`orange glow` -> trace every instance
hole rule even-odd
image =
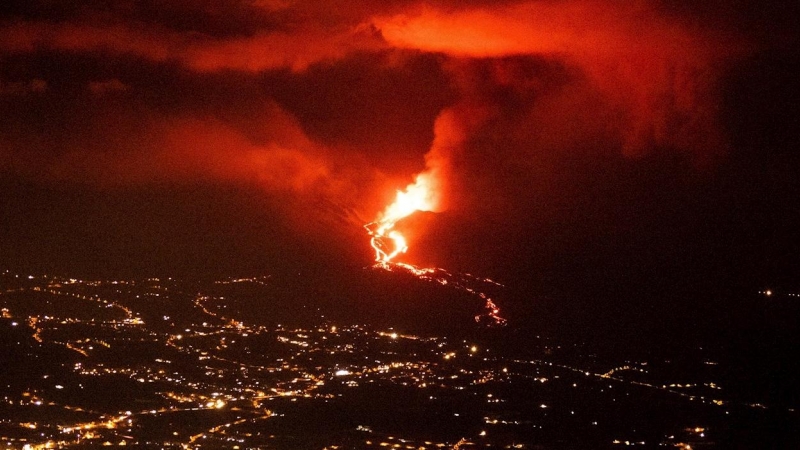
[[[370,243],[375,252],[376,267],[389,271],[402,271],[413,275],[421,280],[431,281],[467,293],[484,301],[484,312],[475,316],[475,321],[492,326],[506,326],[506,320],[500,316],[500,310],[489,296],[471,286],[480,285],[500,285],[491,279],[474,277],[468,274],[452,274],[440,268],[419,268],[410,264],[392,261],[396,256],[407,251],[408,247],[406,239],[395,227],[399,221],[417,211],[435,211],[439,209],[441,201],[441,192],[438,178],[444,173],[440,164],[441,154],[447,148],[451,148],[465,138],[453,120],[454,110],[447,110],[437,118],[436,137],[433,147],[426,157],[428,167],[426,171],[417,175],[414,183],[407,186],[404,191],[398,191],[394,202],[388,206],[376,221],[363,225],[371,237]],[[483,116],[479,114],[473,120],[481,121]],[[398,334],[392,333],[391,337],[396,338]],[[473,353],[478,349],[473,347]]]
[[[428,6],[373,18],[372,23],[390,46],[448,55],[457,58],[499,58],[521,55],[555,58],[586,75],[593,91],[598,92],[621,120],[604,119],[603,126],[611,126],[621,135],[624,155],[639,156],[653,144],[688,148],[703,156],[722,148],[724,141],[720,131],[715,104],[715,80],[720,66],[749,53],[749,45],[721,31],[700,27],[666,11],[660,3],[647,0],[623,3],[594,0],[578,0],[567,2],[550,2],[524,0],[501,5],[448,8]],[[541,121],[575,117],[581,110],[547,114]],[[684,117],[679,124],[670,117]],[[664,103],[665,95],[673,100]],[[568,103],[561,99],[562,108]]]
[[[54,23],[38,21],[23,21],[0,29],[0,47],[15,52],[24,52],[40,47],[61,50],[86,52],[100,50],[113,53],[131,54],[154,62],[175,61],[196,72],[213,72],[223,70],[233,70],[259,72],[267,69],[284,68],[300,71],[319,61],[341,59],[353,52],[381,48],[385,45],[373,35],[360,29],[346,28],[328,29],[313,25],[302,29],[302,39],[288,32],[262,32],[239,38],[209,39],[200,33],[170,31],[163,28],[146,28],[121,24],[98,24]]]
[[[429,174],[423,173],[416,177],[415,183],[408,185],[404,191],[398,191],[395,201],[387,207],[377,221],[364,225],[371,237],[371,244],[376,253],[376,261],[387,263],[401,253],[406,253],[408,246],[405,237],[398,231],[394,229],[397,222],[417,211],[430,211],[434,210],[437,202],[436,197]]]

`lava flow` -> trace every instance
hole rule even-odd
[[[402,219],[417,211],[432,211],[436,206],[430,179],[426,174],[419,174],[414,183],[409,185],[405,191],[398,191],[395,201],[389,206],[377,221],[364,225],[371,237],[371,244],[376,253],[376,261],[380,263],[388,263],[400,253],[405,253],[408,249],[406,241],[400,232],[394,229],[397,222]]]
[[[489,278],[480,278],[467,274],[452,274],[441,268],[419,268],[410,264],[391,261],[398,255],[407,251],[408,247],[405,237],[395,228],[397,222],[417,211],[433,211],[437,205],[437,197],[428,174],[423,173],[418,175],[414,183],[409,185],[405,191],[398,191],[395,201],[387,207],[379,219],[364,226],[371,238],[370,242],[376,254],[374,267],[390,271],[401,270],[413,275],[420,279],[439,283],[480,298],[485,302],[485,311],[475,317],[476,322],[502,327],[507,321],[499,315],[500,311],[492,299],[473,285],[478,284],[500,285]]]

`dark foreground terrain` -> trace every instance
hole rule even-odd
[[[462,448],[594,449],[601,448],[798,448],[798,413],[787,373],[780,372],[784,359],[730,355],[721,344],[683,344],[664,350],[638,345],[624,346],[599,338],[594,342],[537,333],[536,326],[512,320],[505,327],[488,327],[474,320],[484,306],[474,298],[434,283],[376,269],[365,269],[348,279],[317,277],[308,281],[304,275],[199,281],[167,279],[86,280],[4,273],[0,285],[0,362],[0,439],[4,448],[79,447],[133,445],[143,448],[275,448],[279,449]],[[766,360],[773,363],[760,372],[756,366]]]

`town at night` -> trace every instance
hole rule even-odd
[[[687,348],[679,358],[652,355],[598,354],[589,343],[564,343],[542,336],[528,336],[526,349],[506,348],[502,343],[511,332],[458,324],[472,331],[457,338],[433,334],[410,334],[402,330],[331,320],[322,308],[277,324],[268,311],[282,306],[269,277],[219,280],[205,286],[172,279],[90,281],[41,276],[22,276],[5,272],[1,297],[5,366],[3,374],[2,439],[10,448],[61,448],[74,446],[127,445],[148,448],[527,448],[619,447],[724,448],[743,442],[753,445],[776,443],[796,433],[797,410],[784,404],[767,404],[758,393],[732,388],[729,362],[712,359],[719,349]],[[255,292],[268,299],[262,314],[246,314]],[[468,303],[463,308],[481,309]]]
[[[196,449],[529,449],[534,450],[643,448],[706,449],[800,449],[800,117],[800,6],[780,0],[467,0],[113,0],[5,0],[0,8],[0,449],[119,447]]]

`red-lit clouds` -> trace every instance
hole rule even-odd
[[[135,11],[140,5],[120,3],[107,12],[65,8],[64,17],[28,18],[23,15],[0,22],[0,55],[37,66],[54,54],[109,61],[111,76],[95,75],[80,67],[64,67],[57,77],[84,79],[79,97],[27,96],[20,109],[30,111],[30,120],[13,127],[0,151],[13,155],[4,162],[15,174],[48,180],[89,182],[104,186],[171,181],[254,182],[271,191],[320,194],[341,202],[354,178],[372,179],[374,171],[357,158],[339,157],[323,143],[312,141],[294,116],[276,104],[263,90],[250,88],[251,94],[265,105],[255,114],[261,123],[231,117],[230,104],[242,99],[215,94],[193,102],[195,85],[159,87],[176,81],[140,78],[158,73],[164,66],[168,79],[176,70],[185,71],[183,77],[201,79],[205,74],[244,73],[252,86],[260,75],[272,71],[302,72],[312,64],[336,64],[353,53],[378,51],[388,48],[374,29],[346,15],[340,17],[286,2],[231,2],[215,5],[184,2],[154,7],[156,11]],[[43,79],[5,82],[0,76],[0,95],[41,93],[47,85]],[[156,68],[146,74],[117,73],[113,61],[137,60]],[[40,116],[43,102],[70,102],[80,113],[71,115],[68,107],[56,107],[49,120]],[[163,104],[178,103],[178,110],[164,112]],[[356,177],[335,175],[340,173],[364,172]]]
[[[29,52],[38,49],[49,49],[84,52],[101,52],[113,55],[127,54],[158,62],[177,63],[200,72],[230,69],[255,72],[288,67],[294,70],[301,70],[314,63],[339,59],[354,51],[379,49],[382,45],[379,40],[366,29],[341,29],[325,30],[314,27],[288,32],[284,31],[260,32],[251,36],[238,36],[218,38],[197,33],[178,32],[160,27],[146,27],[140,24],[95,25],[86,23],[74,24],[58,24],[33,22],[13,24],[0,30],[0,44],[5,51],[11,53]]]
[[[352,127],[354,122],[336,119],[353,114],[345,100],[324,119],[292,104],[290,93],[278,106],[274,96],[275,84],[302,77],[313,67],[342,67],[344,73],[356,56],[398,74],[412,69],[409,62],[433,53],[457,98],[442,108],[438,118],[425,126],[435,134],[423,162],[424,149],[380,148],[387,152],[409,152],[419,158],[444,192],[442,207],[454,206],[467,191],[501,201],[505,192],[492,190],[498,179],[512,183],[530,177],[538,159],[594,146],[600,151],[638,155],[656,147],[686,151],[699,163],[715,158],[725,146],[717,121],[717,83],[726,63],[742,49],[711,24],[699,25],[688,16],[670,12],[665,3],[573,1],[385,3],[315,2],[304,4],[280,1],[227,2],[226,7],[182,2],[135,14],[135,2],[111,11],[71,11],[62,17],[19,16],[0,22],[0,56],[31,69],[0,75],[4,116],[12,116],[11,96],[28,96],[30,121],[4,131],[0,149],[14,173],[53,180],[90,182],[103,185],[202,180],[259,183],[268,190],[320,196],[360,211],[367,220],[384,207],[376,200],[391,195],[387,180],[400,180],[395,189],[411,182],[414,173],[383,173],[369,162],[382,157],[362,139],[359,148],[310,134],[320,120]],[[226,97],[226,92],[191,103],[209,86],[201,83],[183,89],[178,82],[231,75],[257,86],[247,102],[264,104],[253,120],[241,119],[230,105],[243,99]],[[55,55],[109,64],[97,75],[82,66],[83,60],[55,71],[43,62]],[[358,88],[324,76],[304,85],[318,93]],[[83,105],[93,113],[43,113],[48,102]],[[132,75],[112,62],[132,59],[151,68],[150,72]],[[331,99],[307,94],[307,109]],[[284,73],[277,81],[260,82],[262,75]],[[162,78],[178,78],[176,86],[164,88]],[[81,88],[62,88],[75,78],[81,78]],[[369,110],[369,98],[357,104]],[[395,116],[394,123],[414,122]],[[397,129],[417,134],[418,128]],[[377,120],[375,134],[384,132]]]
[[[745,46],[709,26],[705,27],[670,12],[655,2],[618,3],[593,1],[520,2],[498,7],[480,7],[457,10],[423,7],[409,13],[377,18],[375,23],[388,43],[396,47],[443,53],[463,58],[496,58],[525,55],[553,58],[580,69],[585,78],[583,95],[592,96],[592,89],[602,95],[603,110],[597,111],[620,135],[626,154],[637,154],[655,145],[694,151],[700,159],[715,155],[723,145],[717,125],[716,83],[732,57],[742,54]],[[495,71],[496,83],[515,82],[504,78],[501,71]]]
[[[255,144],[233,128],[215,119],[184,118],[171,120],[152,126],[137,137],[146,136],[145,140],[136,142],[131,148],[117,148],[114,153],[72,151],[64,154],[60,160],[50,168],[49,175],[55,179],[67,181],[79,178],[105,186],[120,186],[152,182],[170,181],[187,182],[203,180],[207,181],[250,182],[258,183],[271,190],[308,191],[317,183],[326,183],[331,173],[319,156],[315,156],[312,144],[306,142],[284,148],[274,141],[261,145]]]

